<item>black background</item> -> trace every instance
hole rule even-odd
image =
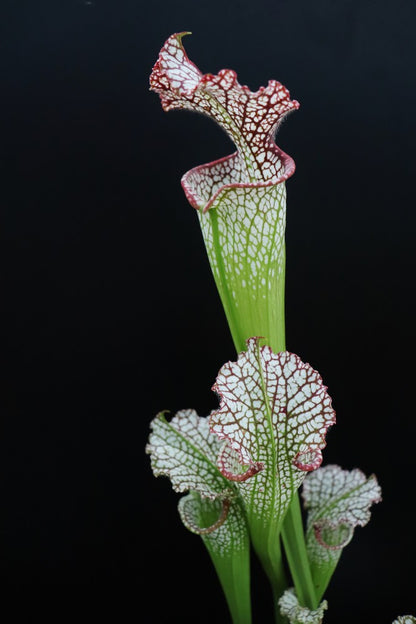
[[[416,611],[414,588],[414,378],[415,374],[414,283],[415,266],[414,165],[416,87],[415,70],[415,9],[412,0],[391,3],[366,0],[162,1],[144,5],[135,0],[76,0],[16,2],[2,0],[0,25],[1,113],[1,392],[2,412],[0,437],[1,515],[0,576],[6,602],[57,621],[87,597],[81,616],[92,612],[97,622],[114,601],[120,612],[132,608],[132,622],[227,622],[224,602],[200,540],[182,528],[176,512],[176,497],[166,479],[154,480],[144,450],[150,420],[158,410],[194,407],[203,415],[218,404],[210,389],[220,365],[235,356],[204,250],[196,215],[186,201],[178,180],[187,169],[233,151],[227,137],[209,120],[186,112],[163,114],[157,96],[148,92],[148,74],[166,37],[175,31],[192,30],[184,45],[203,72],[235,68],[242,83],[256,89],[273,77],[284,83],[301,105],[279,131],[278,144],[295,158],[298,171],[288,183],[287,276],[287,346],[320,371],[333,398],[339,421],[330,433],[324,461],[378,474],[385,500],[375,508],[370,526],[357,530],[328,591],[328,623],[390,622],[397,614]],[[271,622],[268,588],[255,565],[256,622]]]

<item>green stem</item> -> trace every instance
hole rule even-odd
[[[254,549],[270,582],[273,594],[273,604],[276,624],[287,624],[287,619],[280,614],[280,610],[278,605],[278,601],[288,586],[286,575],[284,568],[279,532],[272,529],[265,540],[265,534],[254,530],[253,537],[253,543]],[[257,537],[262,534],[263,540]]]
[[[217,541],[208,534],[202,537],[215,568],[229,608],[233,624],[251,624],[252,620],[251,613],[250,568],[250,543],[247,528],[244,532],[245,536],[244,543],[239,540],[235,544],[233,534],[229,534],[230,548],[225,551],[218,547]],[[203,527],[211,525],[214,518],[207,514],[201,517]],[[242,518],[244,513],[242,505],[238,509],[238,515]],[[236,507],[232,513],[237,513]]]
[[[301,512],[298,493],[296,492],[291,502],[283,524],[282,533],[283,542],[289,566],[294,583],[298,599],[301,605],[313,610],[318,607],[318,602],[312,577],[311,570],[307,553]]]
[[[244,552],[234,552],[231,556],[222,559],[217,556],[213,556],[211,549],[207,546],[210,553],[229,608],[233,624],[251,624],[252,620],[251,615],[250,575],[249,567],[246,561],[246,556]]]
[[[320,566],[312,565],[311,569],[317,596],[317,601],[320,602],[324,595],[334,572],[337,565],[338,561],[332,566],[328,566],[327,568]]]

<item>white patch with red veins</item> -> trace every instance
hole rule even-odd
[[[276,316],[280,313],[281,307],[276,299],[280,293],[279,284],[283,276],[285,261],[285,242],[284,238],[286,212],[285,208],[286,196],[284,184],[271,187],[258,189],[248,188],[232,188],[222,192],[215,202],[215,218],[211,211],[206,214],[199,213],[200,222],[212,269],[225,308],[242,309],[250,305],[251,324],[266,333],[267,329],[264,319],[264,304],[268,309],[268,323],[278,323]],[[257,304],[261,300],[261,307]]]
[[[146,452],[151,455],[151,465],[155,476],[165,475],[170,478],[173,487],[177,492],[198,491],[203,497],[214,499],[228,486],[216,467],[217,457],[221,446],[217,439],[209,430],[208,419],[200,417],[194,410],[182,410],[175,415],[169,423],[162,412],[151,423],[152,432],[149,438],[149,442],[146,448]]]
[[[235,500],[231,501],[227,499],[213,501],[201,498],[197,493],[193,492],[180,499],[178,507],[182,522],[191,532],[200,535],[209,548],[223,557],[233,557],[240,551],[249,551],[249,543],[247,526],[241,501]],[[215,510],[215,517],[206,528],[205,514],[212,516],[213,506]]]
[[[294,162],[275,145],[274,136],[278,126],[286,114],[299,107],[298,101],[291,101],[289,91],[279,82],[271,80],[266,87],[261,87],[256,93],[238,83],[236,74],[233,70],[223,69],[217,75],[207,74],[203,75],[187,56],[182,44],[182,38],[186,33],[178,33],[169,37],[161,51],[150,78],[151,89],[158,93],[165,111],[176,109],[190,109],[210,116],[227,132],[237,147],[238,153],[231,163],[232,167],[231,174],[223,183],[266,184],[281,182],[294,172]],[[183,182],[188,194],[198,196],[198,180],[193,179],[194,184]]]
[[[344,470],[335,465],[329,465],[309,475],[305,480],[302,493],[305,507],[308,511],[307,532],[307,543],[308,555],[312,563],[323,567],[336,565],[343,548],[351,540],[355,526],[363,526],[367,524],[371,516],[370,510],[371,504],[381,501],[381,489],[374,474],[368,478],[358,469],[350,471]]]
[[[327,600],[323,601],[316,610],[311,610],[304,607],[300,606],[298,599],[293,588],[292,588],[285,591],[283,595],[279,600],[279,605],[281,614],[289,619],[290,624],[319,624],[323,621],[324,613],[328,607]]]
[[[269,347],[260,347],[258,337],[247,340],[247,351],[240,354],[237,362],[230,362],[222,366],[213,389],[221,396],[220,408],[212,413],[210,419],[211,430],[237,453],[240,463],[247,466],[262,465],[263,469],[250,479],[238,485],[250,515],[257,517],[282,519],[294,493],[300,485],[311,466],[303,464],[300,469],[298,459],[309,453],[315,467],[321,458],[321,450],[325,445],[326,430],[335,422],[335,414],[328,394],[319,374],[296,355],[288,352],[273,353]]]
[[[248,534],[242,504],[234,485],[221,474],[217,466],[218,455],[222,446],[217,437],[210,432],[207,418],[202,418],[193,410],[179,411],[169,423],[162,412],[151,423],[152,432],[146,450],[151,456],[151,465],[155,476],[165,475],[170,478],[173,488],[178,492],[191,491],[189,495],[182,498],[179,503],[179,511],[186,528],[202,536],[212,551],[222,556],[230,555],[236,550],[248,549]],[[207,516],[211,521],[206,524]]]

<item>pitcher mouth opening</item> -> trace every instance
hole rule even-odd
[[[293,175],[296,168],[294,160],[276,145],[273,145],[274,151],[282,165],[276,175],[267,181],[250,182],[244,181],[243,169],[239,165],[240,156],[238,150],[232,154],[211,162],[203,164],[193,168],[184,174],[181,180],[181,184],[187,199],[193,208],[206,213],[218,199],[221,194],[232,188],[263,188],[278,185],[285,181]]]

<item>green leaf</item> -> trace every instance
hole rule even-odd
[[[307,550],[311,565],[312,573],[319,600],[324,593],[341,555],[343,549],[352,539],[355,527],[367,524],[371,517],[370,510],[371,504],[381,501],[381,489],[374,474],[368,478],[358,469],[350,471],[344,470],[335,465],[329,465],[309,475],[305,480],[303,487],[303,496],[305,507],[308,511],[307,528]]]
[[[323,601],[316,610],[311,610],[301,606],[293,588],[286,590],[282,597],[280,598],[279,603],[282,615],[288,617],[290,624],[320,624],[323,620],[325,610],[328,608],[327,601]]]
[[[239,463],[255,474],[237,485],[245,504],[253,543],[269,575],[273,578],[273,560],[278,557],[278,537],[282,522],[292,497],[305,477],[306,472],[318,467],[322,459],[321,449],[325,446],[325,436],[327,429],[336,421],[329,396],[319,374],[297,356],[288,352],[274,354],[269,347],[260,347],[258,338],[250,338],[247,343],[247,351],[240,354],[237,362],[230,362],[222,366],[213,389],[219,394],[221,401],[219,409],[212,412],[210,419],[211,430],[237,454]]]
[[[416,624],[416,619],[414,616],[408,615],[404,615],[406,616],[400,616],[391,624]]]

